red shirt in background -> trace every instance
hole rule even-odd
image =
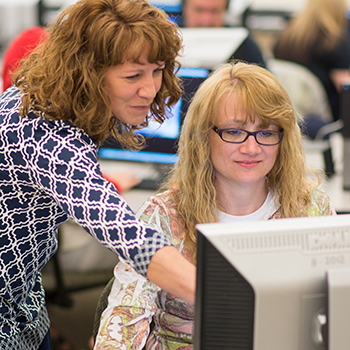
[[[11,75],[13,71],[17,68],[21,60],[28,57],[31,52],[43,41],[49,36],[48,32],[46,31],[44,27],[37,26],[33,26],[22,32],[12,41],[6,50],[3,57],[2,77],[3,81],[3,92],[12,85],[11,79]]]

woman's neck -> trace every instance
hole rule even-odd
[[[216,184],[218,204],[220,210],[228,214],[238,216],[247,215],[252,213],[259,209],[264,203],[266,199],[268,192],[268,187],[266,181],[258,184],[250,185],[250,184],[235,186],[231,185],[229,186],[221,185]]]

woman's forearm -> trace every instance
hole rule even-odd
[[[196,274],[196,267],[182,256],[174,246],[165,246],[157,251],[151,259],[147,272],[147,278],[161,288],[194,304],[195,300]]]

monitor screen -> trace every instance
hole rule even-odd
[[[194,350],[238,349],[261,350],[295,350],[350,349],[350,214],[336,216],[286,219],[229,224],[198,224],[197,281],[195,315]]]
[[[163,10],[168,14],[168,19],[176,24],[180,23],[179,22],[179,17],[181,16],[182,10],[182,0],[151,0],[150,3],[152,5],[162,9]]]
[[[152,121],[147,128],[137,131],[145,136],[146,140],[146,146],[140,151],[132,151],[123,149],[119,143],[115,140],[110,138],[98,149],[98,157],[106,159],[156,163],[171,164],[176,163],[177,159],[176,150],[177,152],[177,143],[183,119],[186,113],[191,98],[201,83],[205,80],[209,73],[209,70],[198,68],[181,68],[177,74],[183,80],[183,93],[181,98],[172,108],[170,112],[171,117],[162,124]]]

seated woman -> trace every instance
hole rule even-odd
[[[340,97],[342,89],[342,84],[350,82],[350,74],[349,70],[350,60],[350,39],[348,31],[348,22],[346,15],[348,5],[346,0],[307,0],[303,10],[290,20],[289,24],[281,34],[277,41],[274,51],[275,58],[291,61],[303,65],[319,78],[325,89],[331,107],[334,120],[340,119]]]
[[[243,221],[263,220],[336,214],[327,195],[320,187],[321,173],[307,167],[301,141],[301,133],[298,124],[298,116],[292,105],[288,95],[273,75],[263,68],[239,62],[224,64],[202,84],[195,95],[186,116],[179,141],[179,159],[165,186],[165,191],[151,198],[143,205],[138,214],[141,219],[166,233],[178,250],[189,260],[196,262],[196,223],[227,222],[235,223]],[[127,263],[121,262],[115,267],[114,280],[107,307],[103,312],[95,345],[95,349],[156,349],[174,349],[189,350],[193,348],[193,334],[194,306],[160,289],[146,279],[139,276]],[[154,326],[150,335],[150,327],[153,319]]]

